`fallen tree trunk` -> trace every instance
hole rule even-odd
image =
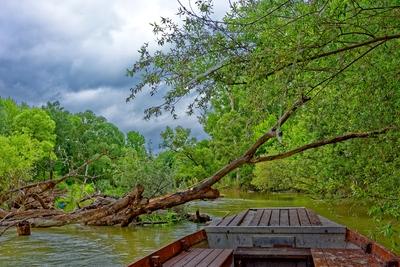
[[[81,223],[91,225],[117,225],[126,226],[132,222],[137,216],[155,211],[160,209],[164,209],[176,206],[197,199],[214,199],[219,197],[219,193],[217,189],[208,188],[196,191],[189,190],[160,197],[149,200],[141,197],[144,190],[143,186],[139,186],[126,196],[107,205],[92,209],[82,209],[69,213],[58,210],[42,209],[22,211],[11,212],[4,221],[0,222],[0,226],[5,226],[14,225],[22,220],[26,220],[30,222],[32,227],[43,227],[60,226],[73,223]]]

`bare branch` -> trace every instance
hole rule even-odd
[[[327,145],[341,142],[357,138],[366,138],[386,133],[390,130],[397,129],[396,127],[387,127],[382,129],[368,132],[350,133],[339,136],[333,138],[317,141],[294,149],[286,152],[268,156],[260,157],[254,159],[249,162],[252,163],[256,163],[281,159],[287,158],[296,154],[301,153],[307,150]]]
[[[0,195],[0,203],[2,203],[15,193],[20,193],[21,199],[26,199],[34,194],[38,195],[44,193],[44,192],[53,188],[58,184],[62,182],[71,177],[75,177],[82,170],[87,166],[93,162],[98,160],[106,154],[102,153],[93,158],[86,161],[79,167],[71,171],[62,177],[58,179],[54,180],[48,180],[40,182],[34,183],[24,186],[8,191]],[[34,192],[28,190],[35,188]]]
[[[353,60],[348,64],[337,72],[313,86],[307,91],[306,95],[307,95],[319,86],[327,82],[313,97],[314,98],[336,77],[347,69],[359,60],[365,56],[373,50],[385,42],[386,41],[383,41],[373,46],[359,56]]]
[[[304,59],[300,59],[296,60],[295,61],[284,65],[273,70],[266,74],[266,78],[276,73],[277,72],[282,70],[295,64],[310,61],[321,58],[329,56],[357,48],[371,44],[378,42],[391,40],[394,39],[400,38],[400,34],[397,34],[393,35],[387,35],[374,38],[367,41],[348,46],[335,50],[315,55]]]
[[[15,189],[11,190],[5,193],[12,193],[26,189],[27,189],[43,185],[51,184],[52,186],[53,184],[55,185],[60,183],[66,180],[67,178],[72,177],[78,175],[79,171],[80,171],[88,165],[98,160],[106,154],[99,154],[99,155],[92,159],[85,161],[86,162],[79,167],[71,171],[67,174],[60,178],[56,180],[47,180],[42,182],[31,184]]]

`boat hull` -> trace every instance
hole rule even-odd
[[[212,223],[204,229],[175,241],[147,256],[127,266],[134,267],[205,266],[221,267],[236,266],[276,266],[299,267],[352,266],[371,266],[400,267],[400,258],[389,250],[381,245],[354,231],[314,213],[310,210],[302,207],[294,208],[278,208],[250,209],[236,215],[226,217]]]

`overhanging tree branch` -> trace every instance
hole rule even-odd
[[[277,72],[282,70],[295,64],[311,61],[317,59],[322,58],[340,53],[357,48],[369,45],[375,43],[379,42],[384,41],[384,42],[389,40],[396,39],[400,38],[400,34],[396,34],[392,35],[388,35],[377,37],[373,39],[355,44],[353,45],[343,47],[336,50],[331,51],[315,55],[307,58],[295,60],[294,62],[291,62],[283,65],[271,71],[266,74],[266,78],[276,73]]]
[[[396,127],[387,127],[385,128],[368,132],[348,133],[343,135],[328,139],[317,141],[294,149],[286,152],[273,155],[265,156],[256,158],[251,160],[250,163],[257,163],[261,162],[277,160],[287,158],[296,154],[301,153],[307,150],[327,145],[341,142],[346,141],[351,139],[362,138],[366,138],[375,136],[386,133],[390,130],[396,129]]]
[[[310,100],[312,99],[307,96],[301,96],[277,121],[274,126],[271,127],[269,131],[265,132],[265,134],[260,137],[242,156],[234,160],[222,168],[210,177],[204,180],[194,187],[193,186],[192,190],[198,190],[210,187],[220,180],[223,177],[235,169],[241,166],[246,163],[249,163],[260,146],[261,146],[270,139],[276,136],[276,130],[288,120],[290,116],[294,114],[296,110]]]

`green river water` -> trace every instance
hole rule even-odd
[[[32,236],[18,237],[14,230],[10,230],[0,237],[0,266],[123,266],[136,259],[143,256],[172,241],[202,228],[204,226],[186,222],[178,224],[123,228],[117,227],[94,227],[74,225],[44,229],[32,229]],[[193,202],[187,205],[189,210],[197,209],[214,217],[222,217],[229,213],[237,213],[247,208],[256,207],[277,207],[302,206],[307,207],[328,218],[356,230],[377,240],[390,248],[392,241],[376,230],[377,222],[368,217],[365,206],[355,203],[346,202],[334,203],[313,200],[307,196],[298,194],[271,194],[232,192],[225,192],[225,197],[212,201],[201,201]]]

